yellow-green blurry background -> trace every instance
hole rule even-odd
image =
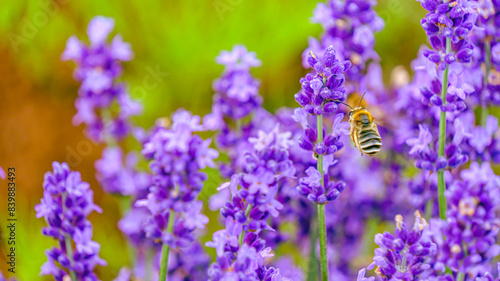
[[[183,0],[179,1],[141,0],[106,1],[0,0],[0,166],[5,169],[12,166],[16,168],[17,198],[16,274],[12,276],[24,281],[53,279],[39,276],[39,269],[45,260],[44,250],[54,244],[52,239],[41,235],[41,229],[45,222],[35,218],[34,206],[39,202],[42,195],[43,174],[50,169],[52,161],[66,161],[69,154],[77,154],[75,169],[81,171],[84,180],[89,182],[95,191],[95,202],[105,210],[102,214],[91,214],[90,219],[94,225],[94,237],[102,246],[101,255],[108,263],[108,267],[98,267],[97,272],[102,280],[111,280],[127,261],[124,241],[116,225],[120,217],[117,199],[102,193],[95,179],[94,161],[100,157],[102,146],[90,143],[83,134],[84,126],[72,127],[71,119],[75,112],[74,102],[79,84],[72,79],[73,63],[59,61],[68,37],[74,34],[86,41],[86,27],[92,16],[101,15],[116,18],[115,33],[121,33],[126,41],[131,42],[136,58],[124,64],[124,79],[129,85],[132,96],[141,100],[145,109],[144,114],[134,120],[141,126],[150,127],[158,117],[167,116],[180,106],[200,115],[208,113],[211,105],[212,81],[222,72],[222,66],[215,64],[214,60],[220,50],[227,49],[238,43],[244,44],[262,60],[262,66],[252,73],[263,82],[260,93],[264,96],[264,107],[272,111],[282,106],[294,106],[293,95],[299,88],[298,80],[304,73],[301,64],[301,52],[306,48],[308,36],[318,36],[322,30],[319,25],[310,23],[310,18],[317,2],[300,0]],[[415,56],[420,45],[425,42],[425,35],[418,22],[425,12],[416,1],[382,0],[376,9],[386,22],[386,28],[376,36],[376,51],[380,54],[386,82],[392,67],[401,64],[407,66]],[[0,181],[0,270],[6,274],[6,216],[7,181]],[[144,82],[152,68],[166,74],[154,87],[146,89]],[[213,190],[220,179],[210,179],[206,189]],[[217,221],[212,218],[208,231],[218,229]]]

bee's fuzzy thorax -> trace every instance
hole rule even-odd
[[[368,116],[370,122],[373,122],[373,117],[369,111],[368,112],[365,108],[359,107],[355,107],[351,112],[350,116],[350,120],[358,120],[361,115],[364,114]]]

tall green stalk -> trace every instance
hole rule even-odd
[[[167,279],[167,273],[169,256],[170,248],[167,244],[163,244],[162,248],[161,265],[160,263],[159,281],[166,281]],[[175,212],[171,209],[167,228],[167,233],[172,233],[175,216]]]
[[[65,243],[67,255],[70,262],[70,265],[73,265],[74,261],[73,260],[73,251],[71,241],[71,237],[68,235],[66,235],[65,239]],[[70,270],[70,272],[71,280],[76,281],[77,281],[76,273],[72,270]]]
[[[444,170],[439,170],[437,176],[438,174],[438,192],[439,212],[440,218],[446,220],[447,205],[446,200],[444,193],[446,188],[444,178]],[[445,149],[446,133],[446,111],[441,111],[439,127],[439,146],[438,157],[444,156]],[[446,104],[446,97],[448,85],[448,78],[449,66],[448,64],[443,72],[442,86],[442,90],[441,95],[443,106]],[[449,53],[451,50],[451,42],[448,37],[446,40],[446,53]]]
[[[485,88],[488,84],[488,78],[491,67],[491,47],[490,43],[488,39],[486,39],[485,42],[485,74],[483,80],[483,85]],[[485,126],[486,125],[486,121],[488,114],[488,108],[486,103],[482,100],[481,101],[481,126]]]
[[[316,255],[316,242],[318,238],[318,231],[315,221],[317,217],[317,210],[313,210],[310,226],[309,228],[310,234],[310,246],[309,261],[308,266],[307,281],[317,281],[318,279],[318,261]]]
[[[328,268],[327,245],[326,229],[325,216],[325,204],[318,204],[317,206],[318,224],[320,243],[321,272],[321,281],[328,281]],[[319,143],[323,142],[323,120],[322,115],[318,115],[317,118],[318,141]],[[323,155],[318,155],[317,164],[317,169],[321,175],[321,186],[324,186],[323,158]]]

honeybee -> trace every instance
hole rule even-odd
[[[366,154],[370,156],[376,155],[381,149],[382,144],[382,140],[375,122],[375,117],[367,110],[361,106],[361,102],[363,99],[365,92],[361,98],[358,107],[353,108],[349,105],[345,103],[341,102],[351,108],[349,115],[350,132],[350,136],[355,146],[361,151],[361,155]]]

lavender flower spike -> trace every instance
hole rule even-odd
[[[59,242],[59,246],[46,251],[48,260],[41,268],[41,275],[52,274],[57,281],[61,281],[70,274],[73,280],[98,280],[93,271],[97,265],[107,265],[98,255],[101,246],[92,239],[92,225],[86,218],[92,211],[102,212],[100,208],[93,203],[93,193],[88,183],[81,181],[80,173],[71,171],[66,163],[53,162],[53,172],[47,172],[43,181],[44,193],[40,204],[35,207],[37,218],[44,217],[48,225],[41,230],[44,235],[53,237]],[[76,249],[72,247],[74,242]]]
[[[218,260],[209,267],[208,274],[211,281],[228,280],[290,280],[281,275],[278,269],[267,267],[264,263],[264,258],[271,257],[271,248],[266,246],[266,241],[261,238],[263,230],[274,231],[268,224],[269,216],[278,217],[283,205],[276,198],[278,190],[284,179],[292,177],[295,173],[295,169],[289,155],[288,149],[291,144],[290,132],[280,132],[278,126],[268,133],[260,131],[257,138],[250,138],[254,148],[244,153],[245,163],[243,169],[246,172],[233,175],[230,182],[222,185],[219,190],[229,188],[232,198],[221,210],[221,214],[225,219],[225,229],[213,233],[213,240],[206,243],[207,247],[215,248]]]
[[[114,36],[110,44],[106,41],[114,26],[114,19],[101,16],[96,16],[90,22],[87,30],[90,46],[84,43],[74,36],[70,37],[67,42],[66,48],[61,57],[62,60],[73,60],[78,65],[74,72],[74,78],[81,83],[75,105],[77,112],[73,119],[74,125],[87,124],[86,132],[89,138],[100,142],[116,140],[121,140],[131,132],[130,117],[141,113],[142,109],[140,104],[132,100],[124,84],[117,81],[122,73],[121,62],[131,60],[133,55],[130,44],[123,41],[121,35]],[[115,102],[120,110],[115,114],[111,114],[110,108]]]
[[[366,269],[372,269],[377,266],[375,273],[383,280],[420,280],[419,276],[432,267],[425,263],[426,258],[430,257],[435,253],[437,248],[436,244],[432,243],[427,235],[424,235],[424,231],[428,226],[426,220],[420,216],[419,211],[415,211],[415,220],[413,228],[408,228],[400,215],[395,216],[396,228],[394,235],[388,232],[381,234],[380,233],[375,236],[375,243],[380,246],[375,251],[374,262]],[[375,280],[371,277],[365,277],[366,270],[362,268],[357,280]]]
[[[160,128],[155,132],[144,146],[142,153],[146,158],[151,159],[150,168],[154,174],[152,178],[153,184],[150,189],[147,199],[139,200],[135,203],[136,207],[146,207],[151,214],[144,225],[146,236],[154,241],[163,243],[163,250],[160,274],[160,280],[165,280],[169,253],[169,249],[178,247],[185,248],[195,239],[193,232],[204,227],[208,220],[206,216],[200,213],[202,208],[202,202],[196,199],[203,186],[203,182],[207,179],[207,175],[200,171],[206,167],[215,167],[214,159],[218,157],[218,152],[209,147],[211,140],[202,140],[199,136],[192,133],[202,128],[199,124],[200,118],[182,110],[174,114],[173,123],[170,129]],[[181,114],[185,118],[178,118]]]
[[[438,70],[442,71],[442,81],[436,81],[434,89],[440,89],[436,92],[441,92],[440,97],[436,96],[432,97],[432,91],[426,88],[422,89],[422,94],[431,98],[433,105],[440,107],[438,152],[437,156],[439,169],[437,172],[438,180],[438,193],[439,211],[441,219],[446,219],[447,207],[446,199],[444,193],[446,187],[444,179],[444,172],[442,168],[446,167],[445,159],[446,129],[447,125],[446,112],[462,111],[466,109],[466,105],[463,99],[469,94],[473,92],[472,87],[466,83],[462,83],[463,79],[456,74],[452,75],[451,84],[450,88],[448,81],[449,66],[456,62],[467,63],[471,61],[474,47],[469,41],[468,36],[475,24],[477,19],[477,13],[474,9],[476,1],[470,0],[453,1],[439,0],[416,0],[421,3],[422,7],[428,11],[425,17],[420,22],[428,37],[433,50],[425,50],[423,54]],[[464,162],[462,157],[453,162]],[[448,150],[446,154],[451,154]]]

